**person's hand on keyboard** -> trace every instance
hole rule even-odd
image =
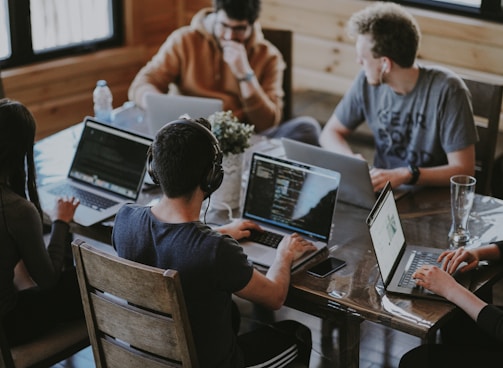
[[[306,240],[296,233],[292,233],[294,234],[284,236],[278,247],[278,254],[281,254],[282,257],[292,257],[292,262],[298,259],[305,253],[314,251],[317,249],[312,242]]]
[[[222,234],[228,235],[237,240],[243,239],[244,238],[248,238],[250,235],[250,230],[264,231],[258,224],[254,222],[249,220],[239,219],[235,219],[230,223],[216,228],[214,229]]]
[[[454,250],[448,250],[443,252],[439,257],[438,261],[442,263],[442,269],[446,271],[451,274],[455,273],[459,269],[460,272],[464,272],[473,269],[477,267],[479,263],[479,258],[477,253],[467,250],[463,247],[459,247],[458,249]]]
[[[450,294],[461,288],[464,289],[451,275],[437,266],[429,265],[423,265],[414,272],[412,276],[415,280],[417,286],[426,288],[436,294],[444,297],[450,301]]]
[[[72,221],[76,210],[80,202],[77,198],[73,197],[63,197],[65,198],[59,197],[55,205],[54,212],[52,217],[53,221],[59,220],[68,223]]]

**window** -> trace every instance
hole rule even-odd
[[[122,17],[121,0],[0,0],[0,66],[15,66],[58,57],[93,51],[98,49],[121,44],[122,40]]]
[[[502,22],[503,20],[502,5],[502,0],[396,0],[395,2],[407,5],[414,5],[420,7],[427,8],[463,15],[484,19]]]

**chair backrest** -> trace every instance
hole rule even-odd
[[[171,270],[163,270],[127,260],[99,250],[77,238],[72,244],[87,324],[96,365],[98,368],[159,367],[197,367],[198,363],[178,272]]]
[[[264,37],[274,45],[279,50],[283,57],[286,67],[283,78],[284,101],[283,112],[283,117],[282,121],[286,121],[292,117],[292,56],[293,32],[289,30],[277,29],[270,29],[264,28],[263,31]]]
[[[463,78],[472,96],[472,105],[479,137],[479,141],[476,145],[476,160],[475,175],[477,179],[476,191],[480,194],[491,195],[491,181],[498,133],[498,129],[501,111],[503,90],[503,86],[475,80]]]

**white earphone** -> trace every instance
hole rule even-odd
[[[381,72],[384,73],[388,67],[388,65],[387,61],[384,61],[382,65]]]

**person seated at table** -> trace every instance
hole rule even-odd
[[[363,67],[349,90],[336,107],[320,135],[320,145],[327,149],[350,155],[354,154],[346,139],[361,124],[366,121],[374,137],[375,147],[373,167],[370,172],[374,189],[379,192],[389,180],[394,188],[404,184],[413,184],[433,186],[447,186],[451,176],[458,174],[474,175],[475,158],[474,145],[478,139],[472,111],[470,94],[462,79],[446,68],[420,65],[416,60],[421,35],[419,27],[414,18],[401,6],[390,2],[377,2],[352,15],[348,23],[349,35],[356,38],[357,62]]]
[[[3,325],[8,342],[12,346],[27,342],[59,324],[84,317],[78,283],[72,257],[68,259],[71,254],[69,224],[79,203],[75,198],[60,198],[55,205],[50,240],[46,249],[43,234],[43,214],[39,201],[37,190],[33,148],[36,128],[36,123],[32,115],[24,105],[17,101],[4,98],[0,100],[0,275],[0,321]]]
[[[418,286],[428,289],[455,304],[465,312],[468,321],[464,321],[464,316],[453,319],[442,331],[443,344],[436,344],[422,345],[410,351],[403,356],[400,362],[400,368],[432,367],[501,367],[503,360],[503,310],[497,306],[489,304],[472,293],[453,278],[451,274],[458,269],[462,262],[467,262],[456,272],[464,272],[475,269],[481,260],[498,261],[503,262],[503,241],[497,241],[488,245],[473,249],[467,250],[462,247],[454,251],[450,250],[442,253],[438,260],[443,262],[441,269],[435,266],[427,265],[420,267],[413,275]]]
[[[311,344],[311,333],[309,328],[295,321],[283,321],[237,336],[237,326],[233,325],[232,294],[272,309],[278,309],[283,305],[289,289],[291,266],[293,262],[306,252],[315,251],[314,245],[297,234],[285,237],[278,247],[276,260],[265,275],[255,269],[248,260],[237,240],[250,235],[250,229],[260,229],[259,225],[251,221],[238,221],[232,223],[224,230],[233,237],[215,231],[199,220],[203,200],[208,197],[220,186],[223,176],[221,165],[222,155],[217,140],[211,132],[209,123],[202,118],[197,120],[186,119],[176,120],[167,124],[156,134],[149,157],[151,177],[160,184],[163,195],[158,204],[148,207],[133,204],[124,206],[116,216],[112,237],[112,242],[119,256],[155,267],[177,270],[180,274],[199,361],[206,367],[222,367],[273,366],[271,362],[285,355],[285,365],[289,360],[285,348],[294,346],[295,353],[305,364],[309,363]]]
[[[138,73],[130,86],[128,94],[130,100],[145,109],[145,96],[149,93],[167,93],[171,84],[176,85],[179,93],[187,95],[222,99],[224,111],[231,110],[241,122],[254,125],[256,132],[271,138],[285,137],[317,145],[321,128],[319,123],[313,117],[303,116],[282,122],[283,96],[282,82],[285,64],[281,54],[271,43],[265,40],[258,19],[262,0],[213,0],[213,9],[208,8],[200,10],[192,19],[190,26],[185,26],[171,33],[157,53]]]

